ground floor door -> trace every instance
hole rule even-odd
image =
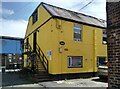
[[[33,34],[33,51],[36,52],[36,47],[37,41],[36,43],[37,39],[37,32],[36,32],[34,33]]]

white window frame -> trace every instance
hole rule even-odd
[[[81,56],[68,56],[68,68],[82,68],[83,66],[83,57]],[[75,57],[80,57],[81,65],[79,66],[73,66],[73,59],[72,58]]]
[[[82,27],[79,25],[74,25],[74,35],[73,37],[74,37],[74,41],[81,41],[82,39]],[[74,36],[75,36],[75,32],[76,33],[80,35],[80,38],[75,38]],[[75,30],[79,30],[79,32],[76,32],[75,31]]]

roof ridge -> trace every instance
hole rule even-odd
[[[52,5],[47,3],[41,2],[42,5],[45,5],[43,4],[47,5],[57,8],[67,11],[73,12],[74,13],[83,15],[89,17],[96,19],[100,21],[102,20],[103,21],[107,21],[100,18],[95,17],[90,15],[84,14],[80,12],[74,11],[60,7]]]

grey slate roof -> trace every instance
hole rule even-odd
[[[58,7],[44,3],[42,3],[42,4],[52,16],[55,16],[64,18],[75,21],[84,23],[96,26],[100,27],[104,27],[102,28],[106,27],[106,22],[104,20],[96,18],[92,16],[87,15],[80,13],[68,10]]]

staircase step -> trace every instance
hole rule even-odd
[[[42,66],[36,66],[39,68],[43,68],[44,70],[44,67]]]
[[[40,66],[36,66],[36,68],[43,68],[44,70],[44,67]]]
[[[42,69],[37,70],[40,72],[44,71],[43,72],[46,70]]]
[[[40,72],[47,72],[44,70],[38,70],[38,74]]]
[[[43,67],[37,67],[37,69],[44,69],[45,70]]]
[[[39,68],[44,69],[44,67],[38,67],[40,66],[36,67]]]
[[[43,68],[39,67],[36,69],[41,70],[46,70]]]
[[[43,67],[43,65],[38,65],[38,67]]]
[[[39,72],[46,72],[46,70],[42,69],[38,69]]]
[[[43,65],[38,63],[37,66],[39,66],[43,67]]]
[[[39,68],[41,67],[37,68],[39,70],[46,70],[43,68]]]

